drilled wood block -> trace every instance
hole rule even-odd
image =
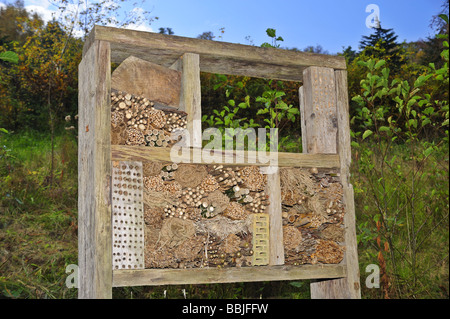
[[[113,258],[112,264],[114,269],[144,269],[144,227],[143,192],[143,171],[141,162],[121,162],[113,162],[112,187],[112,198]]]

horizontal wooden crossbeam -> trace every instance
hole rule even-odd
[[[345,58],[340,56],[327,55],[253,46],[183,37],[170,35],[100,26],[95,26],[91,32],[84,47],[84,53],[88,50],[91,44],[96,40],[108,41],[111,46],[111,62],[120,63],[131,55],[170,68],[184,53],[194,53],[200,55],[200,71],[211,73],[228,74],[291,81],[302,81],[302,71],[309,66],[318,66],[336,69],[346,69]]]
[[[182,269],[153,269],[131,270],[113,270],[113,287],[167,285],[192,284],[227,283],[238,282],[246,282],[269,281],[310,279],[339,278],[346,277],[346,267],[342,265],[322,265],[276,266],[261,266],[234,268],[204,268]]]
[[[180,149],[177,153],[176,157],[172,157],[177,161],[171,160],[171,148],[137,146],[111,145],[111,153],[113,161],[150,161],[173,162],[200,164],[211,164],[237,166],[248,165],[269,166],[269,163],[259,161],[260,158],[257,152],[247,151],[224,151],[220,152],[222,160],[211,163],[203,156],[201,149]],[[271,155],[277,157],[277,165],[273,166],[286,167],[323,168],[340,168],[339,154],[321,154],[289,153],[279,152]],[[248,158],[256,160],[254,161],[249,161]]]

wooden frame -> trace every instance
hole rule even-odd
[[[121,286],[278,280],[317,279],[311,286],[312,298],[360,298],[359,275],[356,241],[353,190],[349,180],[350,150],[346,65],[344,58],[340,57],[249,46],[105,27],[95,26],[85,44],[82,61],[79,67],[79,230],[79,298],[112,298],[112,288]],[[285,266],[282,248],[276,240],[271,244],[269,265],[248,268],[224,269],[201,268],[184,270],[174,269],[112,270],[111,207],[111,161],[168,160],[170,154],[168,149],[110,145],[110,102],[111,62],[119,63],[131,55],[182,72],[180,102],[180,109],[188,113],[188,126],[192,139],[190,155],[201,145],[201,130],[200,71],[304,82],[300,92],[303,145],[306,154],[278,153],[278,167],[296,167],[334,168],[339,170],[344,190],[344,201],[346,206],[345,225],[345,240],[346,250],[344,262],[337,265],[319,265]],[[271,238],[281,237],[281,202],[271,205],[269,213]],[[268,181],[274,201],[280,183],[278,174],[271,174]],[[245,158],[249,152],[223,152],[224,158]]]

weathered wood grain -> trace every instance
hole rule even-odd
[[[312,153],[321,152],[338,153],[340,158],[340,175],[342,180],[346,210],[344,219],[346,255],[344,261],[347,268],[348,277],[339,279],[311,281],[311,298],[360,298],[360,286],[356,240],[353,189],[349,182],[349,171],[351,158],[349,116],[347,89],[347,72],[326,68],[311,67],[304,71],[304,88],[300,95],[305,125],[305,130],[302,130],[304,145],[304,152]]]
[[[111,84],[111,88],[126,92],[130,94],[143,96],[154,102],[160,103],[177,108],[179,107],[180,98],[181,74],[179,71],[168,69],[157,64],[146,61],[133,56],[129,56],[112,72]]]
[[[334,75],[334,70],[330,68],[316,67],[309,67],[304,72],[304,81],[302,99],[301,103],[303,106],[303,118],[302,122],[305,123],[305,128],[301,132],[307,135],[302,137],[306,144],[306,148],[303,149],[303,152],[310,153],[336,153],[337,126],[336,93]]]
[[[311,67],[304,71],[304,79],[303,92],[300,96],[304,120],[301,122],[305,124],[305,129],[302,129],[302,139],[304,143],[303,151],[312,154],[319,152],[336,153],[338,148],[338,116],[335,77],[334,70],[329,68]],[[349,298],[351,296],[346,278],[341,279],[313,280],[310,285],[311,295],[312,299],[333,298]],[[340,131],[346,127],[339,127]],[[342,107],[342,103],[338,106]]]
[[[205,162],[201,156],[202,149],[182,148],[171,157],[171,148],[120,145],[111,145],[112,159],[116,161],[153,161],[186,163],[203,164],[212,164],[209,162]],[[339,154],[312,154],[290,153],[278,152],[278,167],[284,167],[327,168],[336,168],[340,167]],[[218,162],[213,163],[218,164],[236,166],[248,165],[249,152],[245,151],[222,151],[221,154],[222,161]],[[250,163],[251,165],[262,166],[267,166],[267,162],[258,163],[258,154],[249,156],[256,159],[256,163]],[[194,155],[196,153],[200,155]]]
[[[268,208],[269,218],[269,265],[283,265],[285,260],[284,256],[283,233],[282,222],[281,191],[279,169],[275,172],[267,175],[267,187],[266,191],[269,196],[269,200],[270,204]]]
[[[346,212],[344,217],[345,233],[345,239],[346,251],[345,256],[348,276],[347,281],[350,298],[357,299],[361,299],[360,276],[357,247],[357,241],[356,234],[354,196],[353,187],[350,182],[351,148],[349,112],[348,94],[347,71],[343,70],[336,70],[335,73],[337,104],[338,131],[337,146],[338,153],[341,160],[341,169],[340,167],[341,182],[343,186],[343,198],[346,208]]]
[[[179,57],[187,52],[198,54],[200,58],[200,70],[204,72],[237,75],[241,75],[291,81],[302,81],[302,71],[309,66],[319,66],[337,69],[347,69],[344,57],[292,51],[272,48],[268,48],[190,38],[146,32],[99,26],[95,26],[87,39],[84,49],[85,53],[94,39],[111,42],[112,61],[120,63],[131,55],[160,65],[168,68],[175,63]]]
[[[113,273],[113,287],[135,286],[195,284],[246,282],[290,280],[294,280],[318,278],[340,278],[346,276],[346,271],[344,266],[340,265],[304,265],[300,266],[262,266],[235,268],[205,268],[183,269],[155,269],[133,270],[115,270]]]
[[[79,66],[79,95],[78,166],[78,234],[79,298],[112,298],[112,269],[111,265],[112,255],[111,226],[111,176],[110,121],[111,117],[110,106],[110,47],[108,42],[100,41],[94,41],[84,56]]]
[[[184,53],[170,68],[181,72],[181,82],[179,110],[183,111],[187,113],[187,129],[190,135],[190,146],[195,147],[201,147],[202,143],[201,114],[201,94],[200,71],[200,58],[198,54]]]

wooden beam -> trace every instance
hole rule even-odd
[[[171,157],[171,148],[136,146],[116,145],[111,145],[111,156],[113,161],[149,161],[172,162]],[[336,168],[340,167],[339,154],[313,154],[289,153],[279,152],[277,165],[280,167],[330,168]],[[246,164],[250,153],[246,151],[221,151],[222,162],[216,162],[211,164],[217,164],[236,166],[254,165],[259,166],[267,166],[269,163],[259,163],[257,155],[250,155],[250,158],[256,158],[256,163],[252,163]],[[210,164],[202,160],[201,153],[201,149],[193,149],[181,148],[179,154],[172,158],[181,163]],[[200,155],[194,155],[196,153]]]
[[[340,265],[303,265],[299,266],[261,266],[234,268],[204,268],[182,269],[155,269],[133,270],[117,270],[113,271],[113,287],[136,286],[170,285],[189,284],[199,284],[222,283],[290,280],[295,280],[317,278],[340,278],[346,276],[346,271],[344,266]]]
[[[110,47],[108,42],[100,41],[94,41],[84,56],[79,66],[79,90],[78,171],[78,234],[79,298],[112,298],[112,250],[111,227],[111,161],[110,138],[110,121],[111,117],[110,104],[110,78],[111,74]]]
[[[356,234],[354,196],[353,187],[350,182],[351,147],[350,128],[348,94],[347,71],[343,70],[336,70],[335,75],[337,103],[338,132],[337,141],[338,154],[341,160],[341,166],[340,170],[341,182],[343,186],[343,198],[346,208],[344,217],[345,233],[345,244],[346,246],[345,257],[348,275],[347,280],[349,294],[352,299],[361,299],[360,276],[357,247],[357,239]]]
[[[339,69],[346,69],[345,58],[338,56],[326,55],[252,46],[230,43],[190,38],[139,31],[99,26],[95,26],[87,39],[84,50],[86,53],[93,40],[103,40],[111,43],[112,55],[112,62],[120,63],[131,55],[160,65],[168,68],[175,63],[182,54],[193,53],[200,55],[200,70],[204,72],[246,76],[291,81],[302,81],[302,71],[309,66],[318,66]]]
[[[192,147],[202,147],[201,112],[201,94],[200,71],[199,63],[200,61],[199,54],[185,53],[169,68],[181,72],[181,86],[179,99],[180,103],[178,109],[187,113],[187,129],[190,135],[191,140],[190,142]]]

